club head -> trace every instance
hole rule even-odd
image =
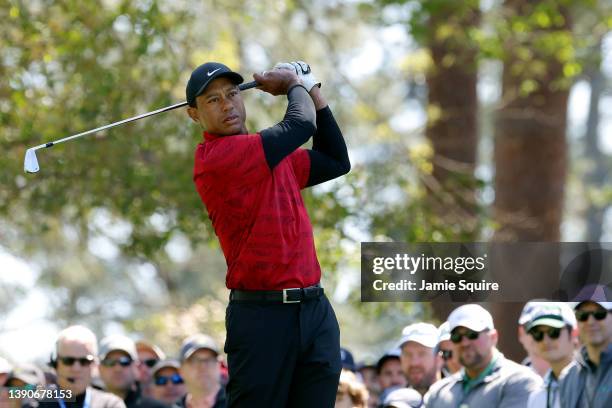
[[[36,154],[36,150],[37,149],[31,148],[26,151],[26,153],[24,163],[24,171],[28,173],[35,173],[39,171],[39,166]]]

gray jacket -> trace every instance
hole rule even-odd
[[[497,358],[490,373],[473,385],[468,391],[464,393],[464,387],[466,379],[463,370],[433,384],[425,397],[425,407],[430,408],[491,408],[495,407],[512,408],[525,408],[530,394],[542,386],[542,379],[532,370],[507,359],[500,353],[496,351]]]
[[[612,407],[612,344],[610,344],[605,351],[602,352],[599,366],[595,367],[589,359],[585,347],[582,347],[575,359],[569,366],[564,369],[560,379],[560,399],[562,408],[607,408]]]

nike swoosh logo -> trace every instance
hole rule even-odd
[[[207,76],[209,76],[209,77],[213,75],[216,72],[222,68],[218,68],[216,69],[211,72],[209,72],[211,71],[207,72]]]

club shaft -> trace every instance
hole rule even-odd
[[[151,116],[186,106],[189,104],[185,101],[149,112],[132,117],[116,122],[93,129],[83,132],[64,138],[35,147],[40,148],[44,147],[48,148],[60,143],[61,143],[93,133],[104,130]],[[258,84],[254,81],[238,85],[240,90],[244,90],[256,87]]]

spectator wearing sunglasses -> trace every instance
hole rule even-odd
[[[408,386],[413,388],[423,396],[432,384],[441,378],[442,358],[437,354],[438,334],[438,329],[432,324],[420,322],[409,325],[404,328],[398,346],[401,350],[400,360],[403,373],[406,378]]]
[[[574,309],[579,331],[579,337],[583,345],[573,362],[564,371],[560,386],[561,407],[583,408],[581,407],[597,408],[612,407],[612,302],[604,301],[583,301],[576,304]]]
[[[124,402],[116,396],[110,393],[101,391],[92,387],[91,383],[93,375],[97,370],[98,362],[96,356],[98,352],[97,339],[94,333],[85,326],[75,325],[62,330],[59,334],[54,351],[51,358],[50,365],[55,369],[57,385],[60,391],[70,391],[71,397],[64,400],[47,400],[39,401],[37,405],[41,408],[125,408]]]
[[[160,360],[152,369],[152,376],[153,380],[151,389],[153,398],[170,406],[182,398],[187,392],[183,379],[179,372],[180,364],[177,360]]]
[[[571,363],[574,355],[577,333],[576,319],[572,310],[567,304],[559,302],[546,302],[541,304],[533,310],[530,321],[525,324],[526,333],[534,340],[536,351],[540,357],[548,363],[551,367],[545,375],[543,387],[531,394],[528,403],[528,408],[560,408],[559,389],[559,380],[562,370]]]
[[[142,395],[138,379],[139,371],[138,366],[139,362],[136,347],[134,341],[127,337],[122,335],[114,335],[104,338],[100,343],[100,376],[107,390],[123,399],[127,408],[168,408],[165,404],[151,398]]]
[[[226,408],[227,402],[225,390],[221,384],[221,377],[218,344],[210,337],[203,334],[196,334],[185,339],[180,350],[180,359],[181,365],[179,371],[185,382],[187,394],[175,404],[172,408]],[[240,401],[240,395],[236,395],[236,401]]]
[[[459,306],[450,314],[448,319],[454,353],[456,353],[463,367],[460,371],[433,384],[425,397],[426,407],[440,408],[465,406],[474,407],[486,407],[525,408],[530,393],[538,389],[542,382],[541,378],[530,369],[505,358],[497,349],[498,334],[494,327],[492,316],[481,306],[474,304]]]
[[[550,367],[547,361],[540,356],[537,350],[537,347],[532,337],[527,332],[527,324],[532,321],[533,315],[538,309],[541,306],[550,303],[544,299],[535,299],[525,304],[518,320],[518,340],[521,344],[527,355],[523,360],[521,364],[530,368],[542,377],[549,371]]]
[[[456,353],[453,352],[453,344],[450,339],[450,330],[448,321],[442,324],[438,329],[438,353],[442,359],[441,378],[447,377],[457,372],[461,369],[461,364]]]
[[[138,364],[139,370],[139,379],[142,395],[149,397],[152,397],[152,368],[161,360],[167,359],[165,353],[156,345],[144,340],[140,340],[135,343],[138,357],[140,364]]]

